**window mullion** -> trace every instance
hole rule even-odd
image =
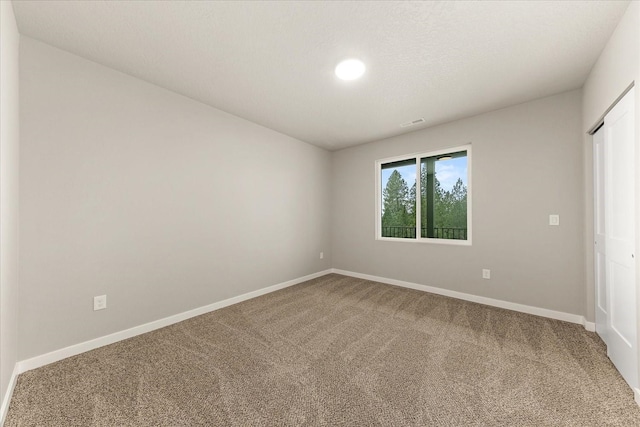
[[[435,216],[435,157],[429,157],[425,159],[427,176],[426,179],[427,184],[426,193],[426,233],[428,238],[432,238],[436,237],[434,228]]]
[[[422,226],[421,223],[421,182],[420,157],[416,157],[416,184],[415,205],[416,207],[415,211],[416,219],[415,217],[416,229],[416,240],[420,240],[422,238],[421,233]]]

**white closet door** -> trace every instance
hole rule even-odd
[[[635,234],[635,160],[634,137],[635,128],[634,103],[634,91],[630,90],[606,116],[603,127],[604,133],[605,180],[604,199],[606,262],[606,279],[609,329],[607,335],[607,342],[609,357],[630,386],[634,388],[638,388],[638,364],[636,314]]]

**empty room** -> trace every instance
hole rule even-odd
[[[640,426],[639,280],[640,202],[640,36],[640,1],[38,1],[0,0],[0,426]]]

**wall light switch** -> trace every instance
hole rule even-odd
[[[490,279],[491,271],[488,269],[483,269],[482,271],[482,275],[483,279]]]
[[[320,252],[320,257],[319,255],[320,259],[322,259],[324,258],[324,253],[322,252]]]
[[[549,225],[554,226],[558,226],[559,224],[559,215],[555,214],[551,214],[553,215],[549,215]]]
[[[106,295],[103,295],[99,296],[95,296],[94,299],[94,311],[105,309],[107,308],[107,297]]]

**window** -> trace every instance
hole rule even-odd
[[[471,144],[446,150],[381,160],[376,162],[376,195],[377,217],[376,238],[384,240],[435,242],[471,245]]]

